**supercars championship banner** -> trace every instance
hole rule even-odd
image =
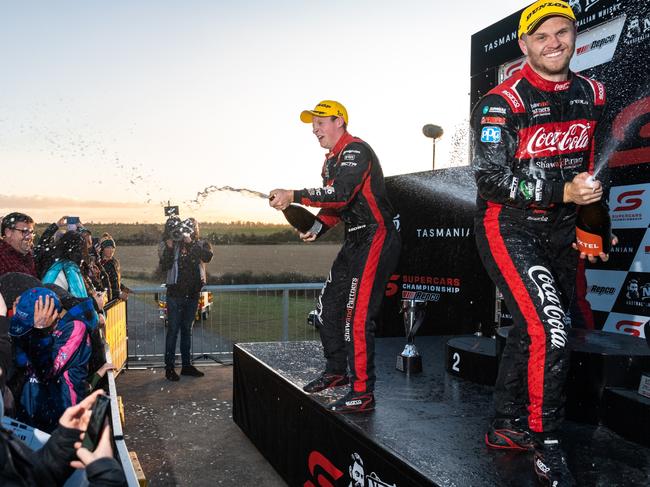
[[[613,233],[619,238],[619,244],[612,249],[609,262],[586,266],[587,298],[593,310],[596,328],[643,337],[643,326],[650,314],[650,142],[650,2],[634,0],[570,0],[578,21],[578,36],[571,69],[605,83],[608,107],[605,119],[605,136],[597,140],[599,157],[609,163],[611,182],[609,202]],[[472,36],[471,83],[471,106],[475,105],[483,94],[521,68],[524,61],[517,43],[517,27],[520,11]]]
[[[474,236],[473,219],[475,208],[476,188],[472,171],[469,167],[459,167],[390,177],[386,179],[387,189],[398,216],[394,222],[401,235],[402,247],[400,262],[388,285],[384,305],[383,321],[378,330],[378,336],[404,336],[404,329],[400,311],[402,300],[413,300],[425,302],[425,319],[417,335],[464,334],[479,331],[489,333],[493,327],[494,290],[477,253]]]

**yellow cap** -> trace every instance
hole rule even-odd
[[[525,9],[521,14],[518,31],[518,37],[520,38],[525,34],[530,34],[538,27],[542,20],[552,16],[561,16],[566,18],[575,22],[576,18],[571,6],[565,1],[561,0],[538,0]]]
[[[311,123],[314,116],[321,117],[335,116],[336,117],[342,117],[345,123],[348,124],[348,116],[346,108],[339,102],[331,100],[324,100],[319,102],[313,110],[305,110],[301,112],[300,117],[301,121],[305,123]]]

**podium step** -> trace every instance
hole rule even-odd
[[[569,345],[571,352],[571,364],[567,380],[566,418],[585,423],[598,424],[608,417],[610,422],[623,431],[627,430],[625,424],[619,426],[604,396],[608,387],[613,390],[626,389],[637,391],[642,372],[650,370],[650,350],[644,340],[632,336],[595,330],[571,329],[569,333]],[[648,411],[644,411],[645,416],[639,415],[643,408],[635,403],[625,418],[617,421],[629,421],[631,425],[647,423]],[[495,362],[501,354],[511,327],[503,327],[497,330],[494,346]],[[471,346],[465,345],[459,358],[470,364],[486,359]],[[450,370],[450,359],[448,355],[447,360],[447,368],[449,372],[479,383],[487,383],[473,378],[469,373],[462,374],[458,371]],[[615,397],[617,406],[623,400],[610,390],[607,397]],[[470,357],[473,353],[479,357]]]
[[[625,438],[650,447],[650,407],[650,399],[640,395],[636,390],[632,390],[620,388],[606,388],[604,393],[603,402],[605,406],[604,411],[604,424],[612,430]]]
[[[491,338],[480,336],[471,335],[467,336],[456,337],[449,340],[446,347],[446,369],[448,373],[479,384],[488,385],[492,385],[496,382],[497,366],[497,361],[495,345],[495,340]]]

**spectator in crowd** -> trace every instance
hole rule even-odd
[[[20,272],[32,275],[36,277],[36,268],[33,254],[34,222],[30,216],[22,213],[14,212],[3,217],[0,227],[0,234],[2,238],[0,241],[0,276],[9,272]]]
[[[55,428],[59,418],[66,408],[77,403],[86,396],[88,389],[88,362],[90,358],[91,348],[87,323],[87,310],[89,306],[87,299],[64,314],[60,300],[54,292],[46,288],[39,287],[30,289],[21,294],[14,307],[8,333],[14,338],[16,367],[24,371],[25,379],[17,409],[17,419],[49,433]]]
[[[182,364],[181,375],[200,377],[205,375],[191,364],[190,348],[191,344],[191,332],[197,309],[201,289],[205,283],[205,273],[204,264],[211,261],[213,254],[210,244],[199,237],[199,226],[195,219],[189,219],[184,222],[184,228],[181,240],[173,240],[170,232],[166,232],[159,247],[159,253],[161,268],[167,273],[166,282],[166,295],[168,315],[168,324],[165,347],[165,356],[166,378],[171,381],[178,381],[179,377],[175,370],[175,360],[176,342],[179,331],[181,335],[180,345]]]
[[[79,226],[78,230],[85,242],[88,253],[88,260],[83,261],[80,265],[81,271],[87,282],[92,287],[95,292],[101,294],[103,298],[103,305],[112,299],[109,288],[106,284],[108,281],[108,277],[100,262],[99,252],[96,249],[94,240],[91,232],[87,227]]]
[[[128,485],[121,467],[113,457],[110,435],[110,425],[105,427],[95,450],[91,452],[80,446],[81,434],[87,427],[91,411],[97,397],[102,391],[98,391],[82,401],[78,405],[67,408],[58,420],[58,426],[41,450],[33,451],[11,433],[0,427],[0,484],[6,487],[49,487],[55,485],[63,485],[66,480],[74,471],[72,467],[85,469],[89,487],[122,487]],[[0,360],[6,360],[8,352],[0,349]],[[3,397],[0,393],[0,419],[2,416]],[[0,365],[0,386],[4,376],[3,369]],[[0,316],[0,320],[6,320],[6,316]]]
[[[61,237],[65,234],[67,227],[67,216],[63,216],[55,223],[50,224],[43,232],[34,248],[34,256],[36,263],[37,274],[39,278],[43,276],[54,262],[56,258],[55,254],[56,244]]]
[[[90,286],[87,286],[81,271],[81,263],[90,259],[84,239],[81,234],[75,231],[71,231],[65,233],[58,241],[54,250],[54,261],[45,273],[42,279],[43,283],[52,283],[60,286],[74,296],[82,298],[88,297],[90,294],[88,290]]]
[[[105,294],[95,288],[90,277],[82,271],[83,262],[89,262],[90,258],[86,239],[81,232],[74,230],[69,230],[58,240],[54,254],[55,261],[42,279],[44,284],[57,284],[74,297],[81,298],[92,297],[95,310],[98,315],[99,326],[90,326],[89,330],[92,346],[92,354],[88,366],[91,377],[106,364],[103,335],[104,317],[103,310]]]
[[[94,308],[94,301],[90,298],[76,298],[59,286],[55,284],[44,284],[43,286],[55,292],[61,302],[62,306],[64,310],[72,310],[74,314],[83,316],[83,320],[86,325],[91,337],[92,349],[91,358],[89,362],[89,381],[90,392],[100,387],[105,387],[106,382],[104,379],[107,371],[114,369],[113,363],[106,362],[106,357],[104,345],[104,340],[100,332],[99,321],[99,317]]]
[[[100,261],[101,265],[104,269],[108,279],[108,288],[111,299],[117,299],[128,300],[129,289],[121,282],[121,270],[119,260],[115,257],[116,247],[115,241],[108,233],[104,233],[99,241],[100,253]]]

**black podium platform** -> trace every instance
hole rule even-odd
[[[404,338],[378,338],[376,346],[377,385],[376,389],[377,409],[368,414],[343,416],[330,413],[323,406],[346,392],[344,388],[309,396],[300,388],[321,371],[324,364],[320,344],[313,342],[239,344],[234,347],[234,387],[233,418],[290,486],[349,486],[353,475],[361,476],[360,486],[538,486],[532,470],[532,456],[527,453],[495,452],[485,448],[483,437],[492,412],[491,395],[492,387],[479,385],[451,376],[445,372],[445,345],[450,337],[418,337],[417,346],[423,358],[424,372],[416,376],[407,376],[395,370],[395,358],[404,346]],[[581,486],[647,486],[650,475],[650,449],[625,440],[607,428],[567,422],[565,443],[569,452],[568,461]]]

